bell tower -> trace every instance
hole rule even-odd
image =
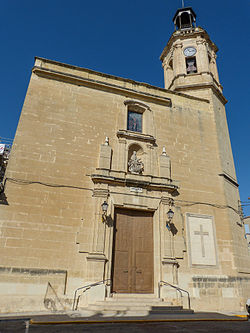
[[[219,81],[216,60],[216,54],[218,50],[217,46],[211,41],[207,32],[200,27],[196,27],[196,15],[191,7],[183,7],[185,8],[178,9],[173,19],[175,27],[175,31],[170,38],[160,57],[163,65],[164,73],[165,88],[170,90],[184,92],[191,95],[199,97],[207,97],[207,88],[211,88],[219,97],[225,104],[226,100],[222,93],[222,87]]]

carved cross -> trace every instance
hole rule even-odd
[[[203,232],[203,227],[204,226],[200,225],[200,231],[195,231],[194,233],[195,235],[199,235],[201,238],[201,243],[202,253],[202,257],[205,257],[205,249],[204,240],[204,236],[209,236],[209,233],[207,232]]]

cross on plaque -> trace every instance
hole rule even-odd
[[[204,226],[200,225],[200,231],[194,231],[194,232],[195,235],[199,235],[201,238],[201,243],[202,253],[202,257],[205,257],[205,249],[204,240],[204,236],[209,236],[209,233],[207,232],[203,232],[203,227]]]

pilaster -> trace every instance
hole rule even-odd
[[[164,68],[164,74],[165,88],[168,89],[168,88],[171,84],[174,77],[173,72],[173,70],[171,66],[169,65],[165,65]]]
[[[216,61],[217,56],[214,51],[212,51],[210,63],[210,68],[215,80],[219,83],[219,78],[217,66]]]
[[[106,136],[105,143],[101,145],[100,150],[99,164],[99,168],[106,169],[108,169],[108,171],[111,167],[111,163],[112,149],[109,145],[109,140]]]
[[[171,179],[171,162],[170,157],[166,154],[166,150],[164,146],[163,149],[163,151],[159,158],[160,160],[160,177],[164,177],[165,178]]]
[[[93,235],[91,251],[87,257],[88,266],[87,271],[88,281],[95,281],[102,280],[105,275],[105,265],[107,261],[105,254],[105,244],[106,228],[106,224],[103,220],[102,213],[102,209],[101,204],[102,206],[103,201],[107,200],[108,196],[108,190],[103,187],[107,187],[104,184],[102,189],[94,190],[93,197],[95,201],[94,207],[95,207],[93,224],[94,222],[94,231]]]
[[[198,72],[201,73],[205,72],[207,73],[210,71],[209,66],[209,61],[208,56],[207,45],[206,40],[198,36],[196,41],[197,47],[197,62]]]
[[[179,41],[178,41],[173,45],[174,51],[173,68],[174,73],[174,77],[177,77],[182,74],[185,74],[186,70],[185,68],[185,64],[183,60],[182,47],[183,49],[183,43]]]

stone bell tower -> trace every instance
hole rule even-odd
[[[217,46],[211,41],[207,32],[200,27],[196,27],[196,15],[191,7],[186,7],[184,8],[178,9],[173,19],[175,27],[175,31],[172,35],[162,53],[160,58],[163,64],[164,74],[165,88],[170,90],[183,92],[198,97],[208,97],[207,91],[211,88],[225,104],[226,100],[222,94],[222,87],[219,81],[216,60],[216,53],[218,50]]]
[[[216,59],[217,47],[211,40],[207,32],[202,28],[196,26],[196,15],[191,7],[179,8],[173,18],[175,29],[162,53],[160,57],[164,71],[165,88],[170,91],[179,92],[194,97],[202,99],[208,106],[207,112],[200,112],[199,108],[194,111],[195,117],[199,119],[201,132],[206,129],[208,132],[206,149],[210,145],[211,150],[210,159],[213,161],[218,161],[218,165],[213,164],[212,169],[217,186],[209,189],[215,198],[221,192],[220,202],[223,202],[223,206],[228,208],[224,217],[225,221],[223,225],[223,236],[219,236],[219,230],[222,226],[220,218],[215,217],[217,233],[217,244],[223,251],[227,251],[225,247],[226,242],[222,239],[226,233],[226,228],[228,228],[228,238],[229,242],[232,246],[231,251],[234,262],[231,273],[227,270],[228,266],[223,269],[221,274],[230,276],[234,276],[235,281],[239,281],[244,278],[247,283],[241,290],[235,291],[238,287],[235,285],[234,290],[235,294],[245,295],[246,291],[249,287],[249,281],[247,277],[249,273],[249,257],[243,240],[244,236],[243,223],[239,214],[239,197],[238,186],[235,170],[226,116],[225,105],[227,101],[223,94],[223,89],[220,83],[217,68]],[[193,139],[204,150],[204,142]],[[224,255],[219,255],[221,262],[219,265],[223,266]],[[178,111],[178,107],[173,105],[173,111]],[[194,152],[198,146],[193,146]],[[217,275],[212,272],[213,278]],[[189,115],[187,110],[184,115]],[[236,298],[231,296],[231,301]],[[214,135],[215,141],[211,141]],[[186,128],[182,129],[185,133]]]

